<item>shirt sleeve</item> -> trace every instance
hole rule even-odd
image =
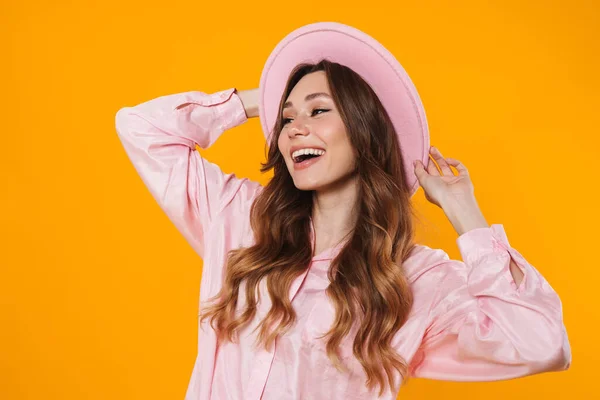
[[[211,94],[195,91],[162,96],[132,107],[124,107],[116,113],[116,130],[127,154],[141,178],[162,209],[199,255],[204,258],[205,240],[212,220],[220,213],[228,215],[248,215],[252,203],[261,187],[258,183],[245,179],[238,179],[232,174],[226,174],[216,165],[202,158],[195,146],[208,149],[224,131],[241,124],[247,120],[243,105],[234,88]],[[221,229],[234,229],[236,218],[228,218]],[[223,224],[223,218],[218,219]]]
[[[465,381],[488,381],[508,379],[549,371],[567,370],[571,362],[571,349],[563,322],[561,302],[557,294],[537,270],[524,259],[522,255],[510,246],[502,225],[496,224],[488,228],[479,228],[466,232],[456,240],[464,262],[449,259],[447,254],[435,268],[431,268],[429,287],[436,287],[429,317],[429,322],[415,365],[411,368],[414,376],[442,380]],[[510,270],[511,257],[524,274],[524,279],[517,288]]]

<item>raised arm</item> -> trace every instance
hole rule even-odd
[[[208,229],[212,221],[220,214],[234,215],[238,218],[219,218],[226,225],[221,228],[235,230],[235,224],[249,214],[250,206],[261,188],[258,183],[223,173],[219,167],[201,157],[195,146],[207,148],[214,143],[223,132],[244,122],[250,117],[258,115],[256,90],[237,92],[234,88],[211,94],[195,91],[162,96],[131,107],[123,107],[116,113],[116,129],[126,152],[138,173],[160,206],[199,255],[203,258]]]

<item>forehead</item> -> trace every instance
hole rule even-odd
[[[324,71],[317,71],[306,75],[297,83],[288,96],[288,100],[295,101],[299,101],[304,98],[305,95],[312,93],[318,92],[322,92],[330,94],[329,88],[326,75]]]

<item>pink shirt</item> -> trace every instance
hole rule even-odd
[[[463,261],[451,260],[444,251],[419,244],[404,265],[414,293],[414,305],[408,320],[395,336],[393,345],[410,366],[411,376],[445,380],[468,381],[498,380],[569,368],[571,351],[563,321],[561,301],[556,293],[538,271],[510,246],[502,225],[497,224],[487,228],[474,229],[458,237],[457,242]],[[247,121],[244,108],[234,88],[212,94],[195,91],[163,96],[132,107],[121,108],[116,115],[116,128],[125,149],[137,171],[158,203],[204,261],[200,293],[200,305],[219,291],[223,281],[226,255],[229,250],[253,244],[253,235],[249,225],[249,207],[262,188],[260,184],[222,172],[218,166],[202,158],[194,147],[208,148],[226,130]],[[333,399],[377,399],[377,392],[368,392],[364,384],[366,377],[361,365],[352,356],[352,339],[347,337],[341,348],[343,359],[352,372],[349,376],[337,371],[327,358],[324,341],[316,338],[329,329],[336,311],[324,293],[328,285],[327,271],[331,261],[339,250],[339,245],[315,256],[306,270],[294,283],[289,295],[298,317],[296,324],[286,335],[278,338],[270,351],[252,347],[256,336],[252,332],[271,306],[265,285],[261,285],[262,296],[255,321],[239,333],[239,344],[217,343],[216,336],[206,319],[199,327],[198,353],[186,396],[186,400]],[[511,256],[524,273],[524,280],[517,289],[509,269]],[[394,389],[386,392],[382,399],[396,399],[400,386],[399,382]],[[238,299],[245,301],[243,285]]]

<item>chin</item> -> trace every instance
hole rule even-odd
[[[318,190],[323,187],[323,185],[314,183],[304,182],[306,181],[300,182],[298,182],[294,181],[294,184],[297,189],[304,191],[314,191]]]
[[[312,180],[308,179],[293,179],[294,184],[297,189],[304,191],[322,191],[338,186],[336,185],[344,180],[336,179],[324,179],[321,176],[320,179],[316,179]]]
[[[355,174],[350,173],[346,175],[334,176],[327,174],[327,176],[323,176],[323,174],[317,177],[313,174],[307,174],[303,176],[301,173],[295,176],[291,174],[294,185],[298,190],[307,191],[322,191],[328,189],[332,189],[336,187],[343,186],[351,181]]]

